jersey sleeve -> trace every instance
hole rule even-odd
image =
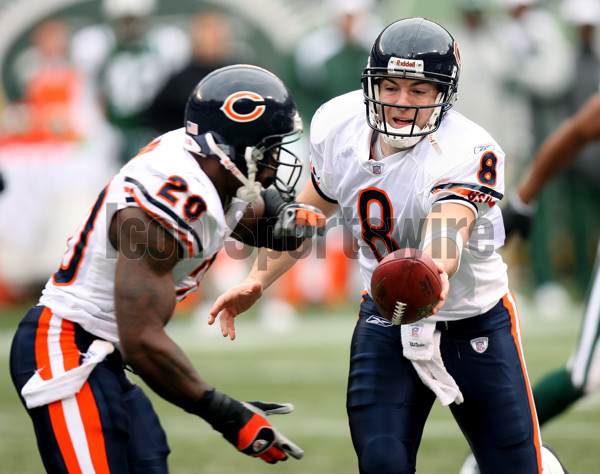
[[[331,153],[327,151],[328,142],[326,139],[326,134],[322,133],[322,128],[328,124],[322,122],[326,119],[326,115],[323,111],[322,106],[315,114],[311,124],[310,161],[311,180],[316,190],[322,198],[331,203],[338,203],[332,189],[332,178]]]
[[[483,216],[503,198],[504,190],[504,154],[502,150],[490,148],[478,151],[470,157],[462,161],[458,165],[447,172],[442,178],[435,182],[430,192],[428,203],[430,209],[444,202],[456,202],[470,207],[478,218]]]
[[[201,196],[190,191],[188,183],[180,176],[163,177],[158,174],[145,174],[142,178],[133,174],[123,176],[124,207],[135,206],[140,208],[162,225],[178,242],[183,252],[183,258],[191,258],[202,255],[203,247],[202,240],[208,229],[203,228],[210,225],[205,216],[207,208],[205,201]]]

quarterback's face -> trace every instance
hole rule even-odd
[[[397,129],[412,125],[415,120],[415,109],[407,107],[434,105],[439,91],[436,85],[430,82],[408,79],[388,78],[390,79],[383,79],[379,87],[379,98],[381,102],[394,105],[397,107],[385,107],[385,114],[386,122],[392,127]],[[416,118],[416,125],[422,129],[430,118],[436,108],[429,108],[427,109],[420,109]]]

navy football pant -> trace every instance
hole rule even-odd
[[[455,322],[437,324],[442,333],[440,347],[445,366],[460,388],[465,400],[461,405],[450,404],[451,411],[473,451],[483,474],[506,473],[532,474],[541,472],[539,428],[521,348],[520,328],[513,297],[509,294],[485,314]],[[347,407],[352,438],[359,461],[360,472],[367,474],[415,473],[417,453],[426,420],[435,399],[433,392],[423,384],[409,360],[403,357],[400,329],[381,317],[370,297],[365,295],[361,304],[358,322],[353,334],[347,397]],[[478,338],[487,338],[487,346],[479,346],[477,351],[473,346]]]
[[[165,434],[147,396],[127,378],[120,354],[116,351],[103,362],[97,365],[79,393],[72,397],[43,406],[27,410],[33,422],[39,450],[46,470],[50,473],[145,473],[152,474],[167,473],[167,458],[169,451]],[[66,370],[80,365],[81,357],[95,338],[76,324],[53,315],[49,308],[38,306],[31,309],[21,322],[13,340],[10,357],[10,369],[13,382],[20,395],[22,387],[37,370],[44,380],[51,377],[52,371]]]

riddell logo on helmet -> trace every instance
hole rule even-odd
[[[256,105],[253,109],[248,112],[243,114],[236,111],[235,106],[236,102],[240,100],[247,100],[264,103],[265,99],[258,94],[250,91],[241,91],[232,94],[226,98],[221,108],[225,115],[232,120],[238,122],[248,122],[258,119],[266,110],[266,105]]]
[[[409,59],[405,58],[391,57],[389,60],[387,68],[389,73],[393,73],[397,72],[408,71],[412,72],[414,74],[422,74],[424,70],[424,64],[423,60]]]

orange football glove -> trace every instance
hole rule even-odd
[[[303,450],[293,443],[279,432],[266,418],[269,414],[289,414],[293,409],[292,404],[283,404],[268,402],[240,402],[215,389],[205,393],[205,395],[190,412],[197,414],[210,423],[214,429],[222,433],[224,438],[232,444],[241,452],[247,455],[260,458],[271,464],[287,460],[291,456],[300,460],[304,454]]]
[[[321,210],[313,206],[293,201],[281,206],[277,214],[277,222],[274,228],[274,238],[289,237],[301,238],[312,237],[316,234],[324,236],[325,230],[326,217]]]

